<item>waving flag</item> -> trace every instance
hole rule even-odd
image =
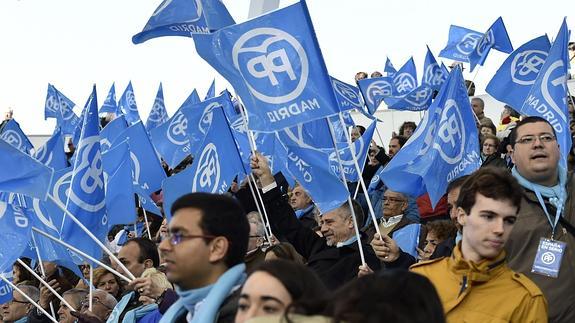
[[[372,115],[375,113],[378,107],[384,99],[393,95],[393,87],[394,89],[393,80],[391,77],[381,77],[377,78],[372,78],[360,80],[358,84],[361,91],[365,100],[366,106],[368,108],[368,112]]]
[[[164,210],[169,219],[171,216],[170,209],[174,201],[182,195],[192,192],[204,192],[217,193],[221,194],[227,192],[234,178],[241,173],[246,173],[230,129],[227,123],[223,112],[221,108],[214,108],[211,125],[200,150],[193,163],[183,171],[173,176],[169,177],[163,182],[164,200]],[[222,158],[225,154],[225,160]]]
[[[101,152],[103,153],[110,149],[112,145],[128,126],[126,121],[124,115],[120,115],[109,123],[106,126],[100,133],[100,144]]]
[[[420,111],[428,109],[432,101],[433,91],[431,87],[427,84],[422,84],[408,93],[408,94],[402,97],[395,98],[393,97],[385,99],[384,100],[388,106],[388,109],[401,110],[416,111]]]
[[[532,40],[522,45],[508,57],[490,81],[486,88],[486,92],[498,100],[506,103],[518,111],[525,101],[540,71],[544,64],[551,46],[547,36],[543,35]]]
[[[284,129],[278,132],[278,137],[284,145],[290,145],[313,149],[333,149],[334,146],[329,127],[326,119],[322,119],[300,124],[296,126]]]
[[[332,85],[340,111],[346,111],[354,109],[362,109],[364,104],[361,98],[361,94],[358,88],[356,87],[341,81],[333,77],[330,77]]]
[[[350,182],[355,182],[359,181],[359,176],[362,174],[358,174],[355,165],[353,157],[355,157],[361,170],[363,170],[371,141],[373,136],[376,125],[376,121],[373,121],[369,127],[366,130],[363,135],[352,143],[353,152],[347,142],[338,143],[338,147],[339,159],[341,160],[344,171],[346,175],[346,180]],[[330,167],[333,173],[339,176],[340,170],[339,164],[335,149],[329,150],[329,157]]]
[[[190,106],[201,102],[201,100],[195,88],[186,99],[182,105],[183,106]]]
[[[214,79],[211,84],[207,92],[204,100],[215,97],[215,79]]]
[[[137,44],[142,43],[150,39],[166,36],[177,36],[192,37],[192,34],[201,33],[206,34],[224,27],[235,24],[233,19],[222,2],[218,0],[164,0],[154,12],[142,31],[132,37],[132,43]]]
[[[338,112],[329,77],[313,28],[305,2],[300,2],[240,24],[220,29],[212,34],[194,36],[197,52],[203,58],[232,84],[241,98],[248,114],[248,128],[257,131],[273,131],[329,116]]]
[[[166,108],[165,109],[164,101],[162,83],[160,83],[154,103],[150,113],[146,122],[146,126],[145,127],[147,131],[157,127],[169,119]]]
[[[125,115],[127,123],[132,124],[137,122],[141,120],[140,119],[133,89],[132,85],[130,81],[119,102],[119,110]]]
[[[77,126],[82,122],[73,111],[74,103],[52,85],[48,83],[48,88],[45,106],[45,119],[50,118],[57,118],[57,124],[62,130],[64,134],[72,134]]]
[[[568,50],[569,33],[565,18],[560,29],[549,51],[549,53],[527,97],[520,110],[521,113],[530,116],[539,116],[549,121],[555,130],[561,151],[561,163],[566,168],[569,151],[572,145],[572,140],[569,127],[568,106],[566,100],[568,93],[567,85],[569,61]]]
[[[1,139],[10,144],[19,150],[28,154],[30,154],[30,150],[34,148],[28,138],[21,129],[18,123],[14,119],[10,119],[4,126],[0,135],[0,139]]]
[[[118,114],[119,109],[118,108],[116,100],[115,87],[115,83],[113,83],[103,104],[99,111],[99,113],[114,113]]]
[[[410,92],[417,87],[417,76],[415,64],[412,56],[400,69],[400,70],[395,73],[393,77],[393,96],[405,96]]]
[[[100,146],[98,109],[96,88],[94,85],[84,117],[83,124],[76,155],[66,206],[67,210],[80,221],[97,237],[102,240],[106,237],[108,230],[108,220],[105,214],[105,192]],[[80,248],[97,259],[101,258],[102,251],[97,244],[82,231],[68,218],[64,217],[61,227],[62,238],[69,243]]]
[[[422,121],[408,141],[392,160],[388,163],[381,175],[384,183],[392,190],[403,193],[413,197],[417,197],[427,192],[434,207],[441,197],[445,194],[448,182],[479,169],[481,163],[479,154],[478,135],[463,78],[461,70],[457,67],[451,73],[446,82],[441,89],[437,98],[425,113]]]
[[[0,202],[0,235],[4,242],[0,244],[0,267],[0,272],[3,272],[12,267],[13,263],[20,257],[22,253],[27,247],[30,239],[31,229],[29,218],[29,214],[27,214],[26,210],[18,206],[10,204],[4,202]]]
[[[443,66],[439,66],[431,50],[427,46],[427,52],[424,63],[424,73],[422,81],[422,84],[426,84],[430,86],[434,90],[438,91],[441,87],[447,78],[449,74],[448,70]]]
[[[61,131],[60,129],[57,129],[48,141],[35,152],[34,157],[35,158],[42,163],[54,169],[54,170],[58,170],[67,167],[67,160],[66,155],[64,151],[64,142]]]
[[[38,161],[15,148],[3,140],[0,140],[0,168],[0,191],[17,193],[45,200],[53,174],[53,170]]]
[[[5,304],[11,301],[12,299],[12,291],[13,291],[12,287],[3,280],[0,280],[0,304]],[[4,277],[11,282],[13,281],[12,269],[13,268],[9,266],[2,272],[0,272],[0,275]]]
[[[510,40],[505,26],[501,17],[499,17],[489,28],[479,41],[476,47],[468,57],[471,69],[472,72],[477,64],[483,65],[488,54],[491,48],[498,50],[505,53],[510,53],[514,50]]]
[[[386,71],[386,76],[391,77],[397,72],[390,59],[387,56],[384,70],[385,73]]]
[[[440,51],[439,57],[451,59],[462,62],[469,62],[469,56],[476,48],[478,43],[484,34],[479,32],[459,26],[452,25],[450,26],[448,43],[444,49]]]

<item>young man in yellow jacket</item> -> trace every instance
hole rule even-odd
[[[526,276],[512,271],[507,265],[503,248],[515,223],[521,200],[522,189],[514,178],[506,171],[493,168],[481,168],[467,179],[462,186],[457,203],[457,218],[462,228],[462,239],[455,248],[451,257],[419,263],[411,267],[411,271],[424,275],[432,281],[441,299],[448,322],[547,322],[547,303],[540,289]]]

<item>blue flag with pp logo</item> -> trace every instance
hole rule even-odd
[[[136,123],[141,120],[139,115],[134,93],[132,85],[130,81],[123,94],[119,101],[119,110],[125,115],[126,121],[130,124]]]
[[[547,120],[555,130],[557,136],[557,140],[561,151],[561,163],[566,168],[568,155],[572,145],[572,140],[569,125],[569,115],[567,102],[568,90],[567,85],[569,62],[568,49],[569,33],[565,18],[546,59],[519,112],[529,116],[539,116]]]
[[[95,84],[91,95],[88,101],[76,154],[71,182],[66,205],[67,210],[72,214],[102,242],[107,235],[108,229],[108,220],[105,213],[105,191],[100,146],[98,108]],[[65,216],[61,226],[61,234],[63,239],[69,243],[80,248],[97,259],[101,258],[102,251],[96,243],[70,219]]]
[[[62,135],[61,130],[58,128],[47,142],[42,146],[35,151],[34,158],[35,158],[42,163],[56,170],[64,168],[68,166],[67,162],[67,158],[64,149],[64,139]]]
[[[204,100],[206,100],[215,97],[215,79],[214,79],[211,84],[207,92]]]
[[[151,140],[154,146],[160,155],[168,165],[172,168],[176,167],[187,155],[191,154],[190,149],[190,141],[187,133],[188,121],[185,110],[198,103],[201,102],[195,88],[192,92],[172,117],[164,123],[150,131]]]
[[[197,52],[204,59],[230,82],[241,98],[248,115],[248,128],[252,130],[270,132],[336,114],[338,109],[329,77],[313,28],[305,2],[300,2],[248,21],[221,29],[209,35],[200,35],[194,36]]]
[[[440,57],[451,59],[462,62],[469,62],[468,56],[476,49],[479,40],[483,37],[483,33],[455,25],[450,26],[448,43],[444,49],[440,51],[439,56]]]
[[[417,197],[427,192],[434,207],[446,191],[447,184],[458,177],[471,173],[480,167],[481,161],[479,154],[478,134],[464,82],[460,68],[455,68],[450,74],[435,100],[425,113],[422,121],[408,141],[387,165],[381,175],[382,180],[391,190],[403,193],[412,197]]]
[[[427,46],[427,52],[424,63],[424,72],[422,80],[422,84],[426,84],[430,86],[434,90],[438,91],[441,87],[447,78],[449,73],[445,67],[438,64],[431,50]]]
[[[391,77],[397,72],[397,71],[393,65],[390,59],[387,56],[385,65],[384,70],[385,73],[386,71],[386,76]]]
[[[356,87],[341,81],[333,77],[330,77],[335,95],[337,100],[340,111],[346,111],[354,109],[362,109],[364,104],[361,98],[361,94],[358,88]]]
[[[489,83],[486,88],[486,92],[496,99],[507,104],[517,110],[522,106],[526,99],[532,86],[535,82],[537,77],[547,58],[548,53],[551,46],[547,36],[543,35],[527,42],[511,53],[495,74]]]
[[[384,99],[393,95],[393,87],[394,89],[393,80],[391,77],[381,77],[377,78],[372,78],[360,80],[358,83],[360,89],[364,97],[366,106],[368,109],[369,114],[373,115],[381,103]]]
[[[19,150],[26,153],[26,154],[30,154],[30,150],[34,148],[28,138],[21,129],[19,124],[13,119],[10,119],[4,126],[0,135],[0,139],[1,139],[10,144]]]
[[[0,202],[0,235],[5,242],[0,244],[0,268],[0,272],[3,272],[12,267],[13,263],[17,260],[28,246],[28,242],[31,234],[30,215],[27,210],[18,206],[4,202]]]
[[[241,173],[246,173],[228,123],[221,108],[215,108],[213,112],[211,125],[203,143],[191,166],[189,166],[183,171],[164,180],[162,187],[164,194],[164,210],[169,219],[171,216],[170,210],[172,205],[181,195],[193,192],[205,192],[222,194],[227,192],[232,182],[237,175]]]
[[[100,144],[101,152],[103,153],[110,149],[112,145],[128,126],[126,121],[124,115],[120,115],[106,125],[106,126],[100,133]]]
[[[410,92],[417,87],[417,76],[415,64],[412,57],[392,76],[393,84],[393,95],[401,97],[406,95]]]
[[[224,27],[235,24],[233,19],[222,2],[219,0],[164,0],[156,9],[141,32],[132,37],[132,43],[137,44],[142,43],[150,39],[166,36],[175,36],[192,37],[192,34],[202,33],[206,34]]]
[[[377,121],[373,121],[371,125],[366,130],[363,135],[352,143],[352,147],[349,146],[347,142],[338,143],[337,151],[344,170],[347,182],[355,182],[359,181],[359,176],[362,174],[358,174],[354,161],[354,156],[357,161],[359,167],[363,172],[363,168],[367,159],[368,150],[373,136]],[[329,157],[330,167],[333,173],[339,176],[340,172],[339,162],[336,154],[336,150],[334,149],[328,151]]]
[[[116,99],[115,88],[115,83],[113,83],[103,104],[99,111],[99,113],[114,113],[118,114],[119,111]]]
[[[501,17],[499,17],[482,36],[475,48],[468,57],[470,65],[470,71],[473,71],[477,64],[483,65],[491,48],[498,50],[505,53],[510,53],[514,50],[510,40],[505,26]]]
[[[5,304],[12,300],[12,291],[13,291],[12,287],[3,280],[0,280],[0,304]],[[12,268],[13,267],[8,267],[2,272],[0,274],[11,282],[13,281]]]
[[[402,97],[391,97],[384,100],[388,106],[388,109],[400,110],[415,111],[420,111],[428,109],[432,101],[433,94],[433,90],[430,85],[426,84],[422,84],[409,92],[408,94]]]
[[[57,125],[61,128],[63,133],[67,135],[72,134],[77,126],[81,123],[81,119],[73,112],[74,103],[52,85],[48,83],[47,95],[45,105],[45,119],[50,118],[57,118]]]
[[[0,139],[0,175],[0,191],[7,192],[17,193],[45,200],[47,196],[48,191],[53,175],[53,169],[46,166],[32,157],[15,148],[11,145]]]
[[[157,127],[169,119],[166,108],[165,108],[163,92],[162,83],[160,83],[155,100],[150,113],[146,122],[146,130],[149,131],[152,129]]]
[[[326,213],[339,207],[346,202],[349,196],[349,192],[343,182],[330,171],[329,166],[329,158],[327,154],[317,150],[287,145],[285,148],[287,153],[286,164],[285,168],[289,171],[293,178],[297,180],[305,189],[310,195],[322,214]]]

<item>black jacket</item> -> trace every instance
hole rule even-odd
[[[357,277],[358,268],[361,264],[360,254],[357,243],[338,248],[333,246],[328,246],[324,238],[319,236],[312,230],[306,227],[297,219],[293,210],[287,201],[287,196],[281,193],[278,188],[274,188],[263,196],[271,225],[274,232],[278,232],[286,238],[302,256],[308,260],[307,266],[315,271],[329,289],[335,289]],[[380,263],[371,247],[363,238],[361,243],[365,256],[367,264],[374,270],[380,269]]]

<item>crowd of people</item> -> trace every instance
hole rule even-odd
[[[122,265],[107,256],[103,261],[106,267],[84,264],[74,269],[46,261],[36,264],[36,274],[30,271],[35,261],[24,257],[13,265],[13,283],[18,287],[0,313],[3,322],[50,322],[54,317],[61,322],[426,322],[575,322],[575,209],[573,168],[575,149],[571,149],[567,170],[562,166],[555,130],[544,118],[522,116],[510,106],[504,106],[498,125],[484,115],[484,101],[470,93],[480,139],[482,167],[474,173],[452,180],[438,206],[432,207],[428,194],[416,197],[390,190],[376,175],[404,146],[417,128],[416,122],[405,122],[392,137],[386,150],[372,141],[361,178],[369,187],[367,192],[360,191],[356,198],[331,211],[322,214],[302,185],[291,187],[282,173],[273,174],[265,156],[255,152],[250,161],[253,178],[234,184],[226,194],[191,193],[180,197],[171,207],[171,219],[139,210],[138,223],[113,227],[108,236],[108,246]],[[414,224],[421,224],[415,254],[399,247],[397,233]],[[193,162],[190,157],[173,169],[165,168],[168,174],[176,174]],[[571,134],[575,133],[574,98],[569,97]],[[366,129],[358,124],[350,133],[351,140],[356,141]],[[161,210],[163,193],[158,192],[152,197]],[[261,192],[261,201],[249,189],[253,184]],[[355,80],[367,77],[367,73],[359,72]],[[358,183],[348,183],[352,193]],[[368,215],[374,209],[375,219]]]

